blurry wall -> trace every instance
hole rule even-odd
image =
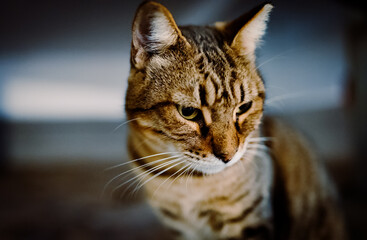
[[[2,2],[1,27],[0,81],[2,102],[1,111],[5,118],[18,121],[59,120],[117,120],[123,118],[124,95],[129,66],[130,28],[134,12],[140,1],[8,1]],[[341,5],[333,1],[275,1],[275,6],[263,46],[259,51],[258,61],[268,86],[269,98],[288,95],[282,102],[281,111],[302,111],[308,109],[333,108],[339,106],[346,70],[343,33],[345,20],[345,12]],[[256,5],[260,1],[241,1],[235,0],[199,1],[190,0],[186,1],[160,1],[171,10],[178,24],[208,24],[221,20],[230,20]],[[270,110],[279,111],[278,103],[269,104]]]
[[[2,1],[0,19],[0,112],[2,119],[11,125],[9,154],[15,159],[44,159],[62,157],[118,159],[124,152],[123,148],[125,131],[123,126],[111,135],[114,128],[124,121],[124,96],[129,68],[129,56],[131,23],[136,9],[141,1],[102,1],[98,0],[80,1]],[[262,46],[258,52],[258,63],[268,89],[267,111],[274,114],[295,114],[308,112],[327,111],[342,107],[347,76],[347,68],[345,44],[345,29],[349,10],[341,2],[329,0],[325,1],[291,1],[279,0],[274,2],[275,8],[272,12],[267,33]],[[181,1],[166,0],[161,2],[171,11],[178,25],[195,24],[206,24],[235,18],[259,3],[259,1],[232,0],[200,1],[191,0]],[[324,132],[315,127],[310,129],[322,137]],[[329,143],[329,152],[334,151],[333,143]],[[341,144],[341,151],[349,151]],[[91,124],[86,126],[86,122],[99,124],[98,126]],[[341,131],[348,135],[348,128]],[[321,129],[329,120],[324,120]],[[298,117],[301,121],[306,122],[303,117]],[[343,121],[337,124],[344,125]]]

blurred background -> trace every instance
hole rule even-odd
[[[132,21],[136,9],[141,1],[114,1],[90,0],[38,1],[2,0],[0,6],[0,239],[169,239],[141,197],[141,193],[127,197],[118,194],[110,197],[112,190],[107,188],[107,196],[100,197],[105,184],[112,178],[126,168],[122,167],[113,171],[104,171],[105,168],[128,160],[125,148],[126,127],[123,107],[129,66],[129,53]],[[365,104],[367,100],[367,22],[366,7],[356,0],[293,1],[276,0],[262,47],[258,50],[258,64],[266,83],[268,96],[266,112],[286,119],[307,135],[325,160],[340,191],[351,239],[367,239],[365,228],[367,208],[366,154],[367,117]],[[189,0],[181,1],[165,0],[160,2],[170,10],[179,25],[201,25],[235,18],[261,2],[246,0]]]

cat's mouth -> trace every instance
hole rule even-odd
[[[240,160],[245,153],[246,149],[246,147],[244,143],[243,145],[239,147],[239,148],[232,158],[228,159],[228,161],[224,161],[220,158],[217,157],[213,154],[204,154],[205,157],[201,156],[198,156],[192,153],[185,153],[184,156],[185,156],[188,163],[190,164],[193,171],[200,172],[206,174],[214,174],[222,171],[228,167],[232,166]]]

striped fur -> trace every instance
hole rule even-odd
[[[176,238],[193,240],[216,239],[344,239],[343,224],[335,202],[335,193],[322,165],[312,153],[299,135],[278,120],[263,117],[265,90],[263,82],[255,64],[255,48],[264,33],[267,18],[272,6],[265,3],[234,21],[205,27],[193,26],[178,28],[168,10],[158,3],[146,2],[138,9],[133,25],[133,39],[131,53],[131,69],[126,97],[126,112],[130,120],[129,151],[134,165],[139,187],[144,185],[150,203]],[[180,107],[197,109],[198,115],[192,120],[185,118],[179,111]],[[273,139],[268,145],[264,144],[267,136]]]

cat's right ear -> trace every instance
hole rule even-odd
[[[229,40],[231,47],[241,54],[246,56],[251,59],[255,59],[255,51],[263,35],[264,35],[269,15],[273,7],[273,5],[269,3],[263,3],[250,11],[231,22],[218,22],[215,26],[218,30],[222,31]]]
[[[132,35],[132,40],[131,59],[132,63],[136,68],[141,69],[145,67],[146,63],[153,54],[159,53],[173,45],[177,44],[179,39],[184,39],[171,14],[163,5],[155,2],[148,1],[140,5],[137,11],[133,22]]]

